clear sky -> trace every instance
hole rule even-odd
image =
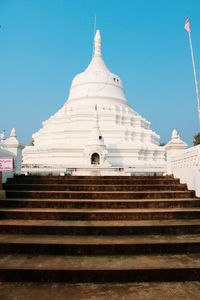
[[[101,32],[103,43],[103,57],[110,70],[121,77],[125,89],[128,102],[133,109],[151,122],[151,128],[161,136],[161,142],[168,142],[174,128],[180,131],[181,138],[191,145],[194,136],[200,129],[197,114],[197,104],[188,37],[184,27],[186,15],[190,17],[191,32],[198,76],[200,81],[200,0],[194,0],[31,0],[0,0],[0,131],[5,129],[7,137],[12,127],[16,128],[18,138],[24,143],[28,143],[31,139],[32,134],[42,127],[42,122],[50,117],[65,103],[73,77],[87,67],[92,55],[94,24],[94,15],[97,15],[97,27]]]

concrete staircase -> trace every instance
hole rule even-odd
[[[123,282],[152,281],[191,281],[200,279],[200,199],[195,197],[193,191],[188,191],[186,186],[171,177],[111,177],[67,176],[63,177],[55,176],[17,176],[9,181],[2,187],[6,190],[7,199],[0,202],[0,281],[34,282]]]

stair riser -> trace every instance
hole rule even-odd
[[[82,193],[76,192],[72,193],[64,192],[54,192],[20,191],[7,191],[6,193],[6,197],[11,198],[24,198],[39,199],[37,198],[44,199],[158,199],[165,198],[163,199],[170,198],[189,198],[194,197],[194,193],[190,191],[176,192],[167,192],[167,191],[162,193],[156,192],[149,193],[147,192],[139,192],[141,193],[133,192],[129,192],[125,193],[121,192],[117,193],[108,192],[102,193],[104,192],[94,193],[86,193],[88,192]]]
[[[142,254],[146,255],[151,254],[165,254],[196,253],[200,253],[200,243],[184,243],[180,244],[176,243],[172,244],[139,244],[137,245],[133,244],[121,245],[113,243],[112,245],[104,245],[100,244],[96,245],[89,245],[87,244],[83,245],[71,244],[67,245],[59,244],[33,244],[35,243],[27,244],[12,244],[14,243],[8,244],[2,243],[4,244],[0,244],[0,254],[16,254],[51,255],[88,255],[86,256],[93,255],[135,255]]]
[[[58,226],[60,227],[48,226],[26,226],[4,225],[0,225],[0,233],[28,234],[39,234],[62,235],[83,235],[81,236],[88,235],[114,235],[118,236],[127,235],[142,235],[144,234],[155,235],[168,234],[166,235],[181,234],[200,234],[200,223],[199,225],[181,226],[151,226],[131,227],[122,227],[118,226],[114,227],[90,227],[86,226],[80,227],[76,227],[74,226],[70,227]]]
[[[85,185],[85,186],[81,185],[77,186],[71,185],[30,185],[26,185],[22,184],[24,185],[6,185],[5,189],[15,191],[15,190],[20,191],[78,191],[89,191],[93,192],[102,191],[109,191],[107,192],[116,191],[128,191],[132,192],[139,191],[186,191],[188,186],[184,185],[134,185],[136,186],[130,185],[112,185],[108,186],[104,185],[99,186],[91,185],[89,186]]]
[[[170,269],[164,269],[134,270],[129,269],[125,270],[117,270],[119,269],[111,270],[37,270],[27,269],[29,270],[19,269],[15,270],[9,269],[4,269],[0,270],[0,281],[3,282],[65,282],[75,283],[94,282],[102,283],[105,282],[137,282],[170,281],[168,282],[177,281],[200,281],[200,269],[196,268],[187,269],[185,268],[180,269],[172,268]]]
[[[142,211],[134,212],[125,212],[127,213],[119,212],[115,213],[109,212],[69,212],[32,212],[34,211],[26,212],[14,212],[10,211],[4,212],[0,211],[0,219],[16,219],[39,220],[158,220],[187,219],[196,219],[200,218],[200,213],[199,211],[169,212],[140,212]]]
[[[78,202],[70,201],[51,201],[25,200],[21,201],[9,200],[1,200],[1,207],[8,208],[78,208],[83,208],[87,209],[88,208],[106,209],[135,208],[170,208],[193,207],[200,207],[200,200],[189,200],[181,201],[183,200],[177,201],[161,201],[157,202],[151,200],[147,201],[138,200],[137,202],[123,202],[123,199],[121,202],[107,201],[100,201],[96,202],[96,201],[85,202],[83,199]]]

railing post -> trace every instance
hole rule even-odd
[[[167,173],[168,175],[173,174],[172,161],[173,157],[176,156],[180,154],[187,148],[187,144],[185,142],[180,139],[180,136],[177,130],[174,129],[172,133],[172,135],[171,139],[165,146],[166,153],[167,157]]]

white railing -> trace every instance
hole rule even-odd
[[[173,175],[177,178],[180,178],[181,183],[185,183],[187,184],[189,189],[194,190],[195,190],[197,196],[200,197],[200,145],[199,145],[192,147],[183,151],[182,153],[177,155],[173,157],[171,161],[172,167],[172,171]]]
[[[29,164],[25,165],[25,163],[22,167],[22,173],[25,174],[49,175],[114,175],[119,172],[122,176],[124,172],[124,168],[112,167],[98,167],[94,165],[90,167],[68,167],[61,165],[51,165],[33,164]]]
[[[73,175],[111,175],[115,176],[120,175],[128,176],[135,175],[144,175],[148,176],[157,175],[161,175],[166,172],[166,165],[154,166],[154,165],[138,166],[126,168],[114,167],[98,166],[94,165],[87,167],[79,167],[69,168],[65,166],[61,165],[54,165],[32,164],[25,164],[23,165],[22,166],[21,173],[26,174],[33,174],[42,175],[53,174],[66,175],[64,174]]]
[[[53,165],[35,164],[23,164],[21,170],[22,173],[30,172],[34,173],[38,173],[42,172],[47,173],[55,172],[56,173],[65,172],[66,168],[65,166],[61,165]]]

